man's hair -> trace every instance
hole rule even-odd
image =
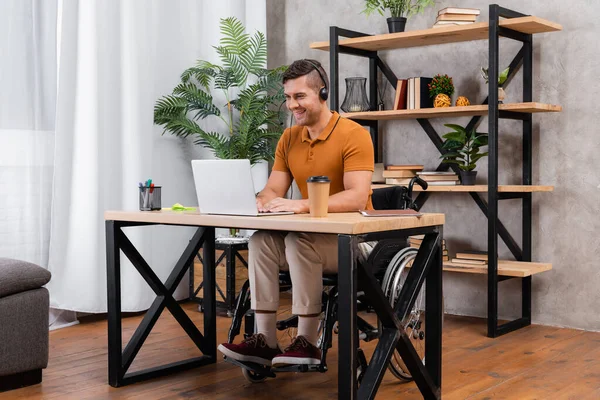
[[[307,84],[317,92],[323,87],[328,88],[327,74],[326,73],[319,61],[311,59],[301,59],[293,62],[284,73],[282,81],[284,84],[289,80],[296,79],[302,76],[308,75]],[[318,68],[319,72],[315,69]],[[320,71],[321,77],[319,74]]]

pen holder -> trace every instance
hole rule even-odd
[[[161,210],[161,187],[157,186],[151,187],[144,186],[139,188],[139,210],[144,211]]]

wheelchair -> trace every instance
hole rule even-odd
[[[359,244],[359,262],[371,270],[382,286],[382,291],[393,307],[398,298],[408,273],[407,268],[412,264],[418,250],[408,245],[408,238],[402,238],[363,243]],[[337,334],[337,275],[323,275],[323,303],[317,346],[321,351],[321,359],[319,364],[311,365],[294,365],[279,367],[267,367],[251,362],[242,362],[223,356],[226,361],[241,367],[243,375],[249,382],[256,383],[264,381],[268,377],[274,378],[279,372],[327,372],[326,358],[328,349],[332,347],[333,334]],[[372,201],[375,209],[417,209],[411,196],[415,182],[426,189],[428,184],[417,176],[410,180],[408,187],[398,186],[373,190]],[[245,281],[236,300],[236,305],[228,335],[228,343],[232,343],[241,331],[242,320],[244,323],[244,337],[250,337],[254,332],[254,314],[250,307],[249,281]],[[402,322],[407,334],[420,357],[424,360],[425,346],[425,324],[424,319],[425,303],[424,288],[418,295],[412,310]],[[357,315],[357,324],[359,332],[359,340],[368,342],[378,338],[382,328],[379,320],[376,327]],[[388,368],[395,377],[402,381],[412,381],[412,376],[396,349],[391,359]],[[367,367],[367,360],[363,351],[359,347],[358,358],[357,379],[360,384]],[[282,331],[292,328],[297,328],[298,316],[294,316],[277,322],[277,330]],[[291,279],[288,271],[279,273],[280,293],[291,289]],[[357,298],[359,311],[369,311],[370,307],[366,298],[359,288]]]

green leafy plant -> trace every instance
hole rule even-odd
[[[446,74],[442,75],[438,74],[434,76],[430,84],[428,84],[429,94],[433,99],[436,95],[441,93],[450,96],[453,94],[455,89],[451,78]]]
[[[478,133],[474,128],[468,132],[465,128],[459,125],[451,124],[443,125],[454,130],[442,136],[447,140],[443,144],[442,148],[448,151],[439,158],[443,158],[443,163],[456,164],[462,171],[471,171],[475,169],[477,161],[483,157],[487,156],[489,152],[480,152],[480,147],[488,145],[488,135],[485,133]]]
[[[365,8],[363,11],[367,16],[376,11],[383,16],[386,10],[389,10],[391,17],[409,17],[416,14],[421,13],[428,7],[435,5],[435,0],[365,0]]]
[[[223,65],[217,65],[207,61],[199,60],[196,65],[184,71],[181,76],[181,82],[173,89],[172,94],[164,96],[157,101],[154,108],[154,123],[164,127],[163,133],[168,132],[179,137],[195,136],[194,143],[207,147],[220,159],[249,159],[253,165],[262,160],[274,160],[274,146],[283,129],[283,114],[280,109],[285,99],[281,82],[283,73],[288,67],[284,66],[274,69],[266,69],[267,43],[264,34],[257,31],[252,37],[246,33],[243,24],[234,17],[220,20],[220,29],[222,36],[219,46],[214,46]],[[219,121],[226,132],[204,131],[196,121],[210,117]],[[213,91],[221,91],[225,99],[225,112],[214,102]]]
[[[507,80],[510,68],[508,66],[507,68],[500,72],[498,76],[498,83],[499,85],[503,85],[506,80]],[[482,77],[485,79],[486,85],[489,81],[488,76],[488,68],[481,67],[481,73]]]

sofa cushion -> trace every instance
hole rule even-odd
[[[25,291],[39,288],[49,282],[51,278],[51,273],[47,270],[37,265],[28,262],[6,258],[0,258],[0,298]]]

